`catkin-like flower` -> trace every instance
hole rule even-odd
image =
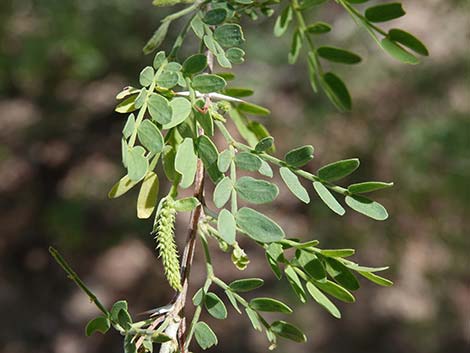
[[[166,198],[162,203],[161,207],[156,219],[153,230],[154,238],[156,242],[158,251],[163,263],[165,275],[171,287],[178,291],[181,291],[181,282],[179,256],[174,236],[174,227],[176,215],[176,210],[174,206],[174,201],[170,198]]]

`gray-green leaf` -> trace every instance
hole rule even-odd
[[[358,195],[352,195],[350,196],[346,196],[345,200],[346,204],[354,210],[371,218],[380,221],[385,220],[389,217],[387,211],[380,203]]]
[[[224,241],[231,245],[235,242],[236,236],[236,224],[234,216],[226,209],[222,209],[219,214],[217,222],[217,227],[220,235]]]
[[[292,313],[292,309],[288,306],[280,301],[270,298],[255,298],[251,300],[249,304],[251,308],[257,311],[268,312]]]
[[[212,330],[205,322],[201,321],[195,325],[195,338],[199,346],[204,350],[205,350],[213,346],[218,344],[217,336],[215,334]]]
[[[309,145],[305,145],[307,146],[303,146],[293,149],[286,154],[284,158],[285,158],[286,163],[290,166],[297,168],[302,166],[309,162],[313,157],[314,150],[313,146]]]
[[[259,278],[245,278],[247,279],[242,279],[236,280],[230,283],[229,286],[232,291],[239,292],[247,292],[251,291],[260,287],[264,284],[263,280]]]
[[[144,155],[146,150],[140,146],[136,146],[129,150],[127,154],[127,165],[128,173],[130,180],[135,182],[139,181],[146,175],[149,163],[147,159]]]
[[[214,32],[214,39],[222,46],[227,48],[241,45],[244,41],[243,33],[241,27],[237,24],[224,24],[224,25],[217,27]]]
[[[237,212],[236,218],[236,222],[243,232],[256,241],[267,243],[274,242],[283,239],[285,236],[284,232],[279,225],[266,216],[250,208],[244,207]]]
[[[147,87],[153,82],[155,72],[153,68],[154,67],[148,66],[141,71],[139,78],[139,81],[142,86]]]
[[[205,306],[210,315],[217,319],[221,320],[226,319],[227,315],[227,310],[223,302],[215,293],[210,292],[206,294],[204,298],[205,302]]]
[[[146,219],[150,217],[153,212],[155,208],[159,190],[159,180],[157,175],[153,172],[149,172],[145,177],[142,183],[139,193],[137,201],[137,217],[140,219]]]
[[[230,197],[233,189],[233,184],[232,180],[228,177],[224,177],[216,186],[213,195],[213,199],[214,203],[217,208],[221,208],[226,204]]]
[[[235,187],[239,196],[246,201],[256,204],[261,204],[271,202],[278,196],[279,190],[277,186],[267,181],[257,179],[247,176],[242,177],[236,182]]]
[[[182,179],[180,185],[182,188],[186,188],[192,185],[194,181],[195,176],[197,167],[197,157],[194,151],[193,140],[190,138],[185,138],[178,148],[175,159],[175,169],[182,175]]]
[[[402,7],[402,3],[385,3],[387,4],[382,4],[370,7],[365,11],[365,16],[369,21],[374,22],[383,22],[392,20],[403,16],[406,14]]]
[[[343,178],[354,172],[358,168],[360,164],[359,160],[355,158],[356,159],[351,159],[343,160],[331,163],[322,167],[318,171],[318,176],[323,180],[332,182]]]
[[[196,90],[202,93],[209,93],[216,92],[220,91],[224,89],[226,85],[226,80],[221,77],[217,75],[213,74],[201,74],[194,77],[192,81],[192,87]]]
[[[364,182],[362,183],[358,183],[349,185],[348,187],[348,191],[352,193],[366,193],[374,191],[392,187],[393,186],[393,182],[388,183],[384,182]]]
[[[289,189],[298,199],[307,204],[311,201],[307,191],[300,182],[298,177],[287,167],[281,167],[280,170],[280,174],[283,180]]]
[[[277,321],[271,324],[271,331],[277,335],[299,343],[306,342],[307,338],[303,332],[300,329],[293,325],[284,321]]]
[[[339,310],[319,289],[315,287],[312,283],[308,282],[306,285],[308,291],[312,297],[315,301],[326,309],[330,314],[336,318],[341,318],[341,314]]]
[[[156,125],[149,120],[145,119],[139,126],[138,130],[138,134],[139,140],[146,149],[155,154],[162,152],[164,142],[163,137],[160,131]]]
[[[172,110],[167,99],[161,95],[155,94],[151,94],[148,100],[148,109],[152,119],[159,123],[163,125],[169,123],[172,119]]]
[[[104,334],[109,330],[110,326],[110,321],[108,318],[102,317],[98,317],[94,319],[90,320],[86,326],[86,336],[90,336],[95,332],[99,332],[103,334]]]
[[[249,171],[258,171],[262,164],[261,160],[258,156],[248,152],[239,152],[235,157],[235,162],[238,168]]]
[[[323,202],[334,212],[341,216],[345,214],[345,210],[334,197],[330,191],[320,182],[315,181],[314,183],[313,181],[313,186],[315,190]]]

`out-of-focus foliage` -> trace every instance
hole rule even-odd
[[[314,352],[406,352],[429,353],[465,352],[469,349],[470,279],[468,268],[469,236],[470,93],[469,2],[428,0],[425,7],[421,2],[404,1],[410,15],[399,25],[418,35],[429,45],[431,56],[422,66],[408,68],[387,59],[376,47],[363,44],[366,34],[332,3],[323,10],[322,17],[332,19],[335,28],[329,35],[344,47],[358,52],[367,64],[340,71],[349,83],[356,111],[346,115],[335,112],[323,97],[314,96],[304,78],[307,63],[301,60],[282,74],[288,40],[272,47],[272,19],[259,22],[246,50],[247,66],[238,75],[260,93],[253,99],[277,113],[268,124],[273,136],[284,136],[276,142],[280,156],[291,146],[313,142],[322,159],[317,166],[348,156],[359,156],[366,167],[350,183],[372,174],[379,180],[395,180],[395,193],[383,194],[392,216],[385,228],[353,214],[346,216],[347,225],[318,203],[303,207],[287,192],[279,195],[280,207],[271,213],[293,233],[313,233],[325,246],[342,247],[355,241],[363,263],[387,263],[393,267],[395,287],[387,290],[365,287],[354,308],[340,305],[344,319],[338,322],[311,304],[298,317],[309,328]],[[120,150],[116,149],[123,121],[113,113],[113,95],[135,76],[135,68],[144,66],[145,58],[140,55],[141,48],[167,10],[150,11],[151,2],[119,0],[52,1],[3,0],[0,5],[0,197],[2,234],[0,240],[0,315],[4,318],[0,332],[0,352],[99,352],[121,350],[119,337],[84,339],[83,324],[96,314],[87,301],[64,278],[47,257],[47,247],[51,242],[66,250],[79,272],[84,274],[108,305],[123,296],[135,299],[136,306],[129,309],[134,314],[164,302],[169,293],[161,293],[158,263],[153,258],[147,226],[133,218],[135,194],[111,204],[106,201],[106,191],[119,176]],[[230,321],[218,333],[219,339],[230,342],[233,351],[264,351],[264,338],[252,334]],[[264,268],[266,288],[274,284],[268,268]],[[306,348],[285,346],[286,351],[301,352]],[[246,247],[251,259],[258,255],[253,248]],[[184,231],[184,223],[177,225],[177,231]]]

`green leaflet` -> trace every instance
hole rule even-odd
[[[137,146],[132,148],[128,151],[126,160],[127,162],[128,175],[131,181],[137,182],[141,180],[145,176],[147,172],[149,163],[145,155],[145,150],[142,146]]]
[[[315,301],[326,309],[330,314],[336,318],[341,318],[341,314],[339,310],[320,290],[315,287],[312,283],[309,282],[306,284],[307,290]]]
[[[260,287],[264,284],[263,280],[259,278],[245,278],[247,279],[242,279],[236,280],[230,283],[229,286],[232,291],[237,292],[247,292],[251,291]]]
[[[119,100],[123,99],[130,96],[131,95],[136,95],[142,90],[132,87],[133,86],[128,86],[126,87],[116,95],[116,99]]]
[[[313,181],[313,186],[315,190],[324,203],[334,212],[341,216],[345,214],[345,210],[344,209],[334,197],[330,191],[320,182],[315,181],[314,183]]]
[[[215,293],[209,292],[204,297],[205,306],[210,315],[217,319],[222,320],[227,318],[227,310],[223,302],[222,301]]]
[[[323,83],[322,87],[330,100],[340,111],[346,112],[351,110],[352,106],[352,102],[351,97],[347,88],[343,81],[335,74],[331,72],[328,72],[323,75],[321,82]]]
[[[309,25],[308,24],[306,31],[311,34],[321,34],[326,33],[331,31],[331,27],[328,23],[320,21],[319,21]]]
[[[360,63],[362,59],[359,55],[343,49],[327,46],[322,46],[317,49],[318,55],[324,59],[328,60],[332,62],[347,64],[355,64]]]
[[[137,96],[134,103],[135,108],[140,109],[143,105],[145,102],[147,98],[148,92],[146,89],[147,88],[142,88],[142,89]]]
[[[109,192],[108,195],[109,198],[117,198],[121,196],[131,189],[134,186],[139,182],[137,181],[133,181],[128,177],[130,176],[126,175],[123,177],[115,184],[113,186]]]
[[[225,150],[219,154],[217,164],[219,170],[223,173],[227,172],[227,171],[229,168],[233,158],[232,152],[229,150]]]
[[[224,291],[227,297],[235,310],[240,314],[242,313],[240,309],[237,301],[233,293],[228,289]]]
[[[349,175],[355,171],[359,167],[360,163],[358,159],[350,159],[346,160],[343,160],[331,163],[322,167],[317,171],[319,178],[326,181],[332,182],[343,178]]]
[[[362,271],[358,271],[359,274],[371,281],[381,286],[388,287],[392,286],[393,284],[393,282],[387,279],[373,273]]]
[[[288,265],[285,269],[284,272],[288,280],[291,287],[296,295],[302,303],[306,303],[306,294],[299,277],[292,266]]]
[[[183,66],[183,71],[186,75],[190,75],[199,73],[203,71],[207,66],[207,59],[206,55],[202,54],[196,54],[189,57],[184,61]]]
[[[350,196],[346,196],[345,201],[348,206],[354,210],[367,216],[373,219],[381,221],[387,219],[388,215],[387,211],[380,203],[358,195],[352,195]]]
[[[215,145],[206,135],[200,135],[197,141],[197,152],[200,158],[203,162],[208,174],[213,182],[216,183],[223,178],[223,174],[219,170],[217,164],[219,154]]]
[[[250,208],[244,207],[236,213],[236,223],[244,233],[256,241],[263,243],[271,243],[282,239],[285,237],[284,232],[276,223],[266,216]]]
[[[205,350],[213,346],[218,344],[217,336],[215,334],[212,330],[205,322],[201,321],[196,324],[194,334],[196,340],[198,344],[201,348]]]
[[[247,141],[249,145],[253,147],[258,143],[258,139],[254,133],[249,129],[248,128],[248,124],[249,122],[247,118],[241,113],[235,109],[231,109],[229,112],[229,116],[233,121],[236,126],[237,129],[241,136]]]
[[[268,203],[274,201],[279,194],[279,190],[277,186],[267,181],[257,179],[247,176],[242,177],[236,182],[235,187],[238,196],[244,200],[255,204],[259,204]]]
[[[222,209],[219,214],[218,218],[217,227],[220,235],[224,241],[231,245],[235,242],[236,236],[236,224],[234,216],[226,209]]]
[[[278,300],[270,298],[255,298],[251,300],[249,304],[251,308],[257,311],[268,312],[292,313],[292,309],[290,307]]]
[[[229,87],[231,88],[227,88],[222,92],[226,95],[233,97],[241,98],[250,96],[254,94],[254,91],[251,89],[235,87]]]
[[[204,289],[202,286],[194,295],[192,299],[193,304],[196,306],[198,306],[202,304],[204,299],[205,293],[204,294]]]
[[[311,282],[317,287],[323,291],[342,301],[347,303],[351,303],[355,302],[355,298],[354,297],[349,291],[337,284],[329,280],[325,282],[315,281]]]
[[[241,64],[245,61],[244,57],[245,55],[245,51],[239,48],[233,47],[235,48],[229,48],[226,52],[226,56],[229,61],[234,64]]]
[[[138,136],[139,140],[146,149],[154,154],[159,153],[162,151],[164,143],[162,134],[156,125],[149,120],[145,119],[139,126],[138,131]]]
[[[348,191],[352,193],[365,193],[372,192],[374,191],[392,187],[394,185],[393,182],[389,183],[381,182],[365,182],[361,183],[358,183],[349,185],[348,187]]]
[[[217,75],[213,74],[201,74],[194,77],[192,81],[192,87],[196,90],[202,93],[207,93],[216,92],[220,91],[224,89],[226,85],[226,81],[221,77]]]
[[[270,178],[274,177],[273,176],[273,172],[272,169],[268,163],[266,161],[262,160],[262,162],[261,166],[258,171],[261,174]]]
[[[245,41],[241,27],[237,24],[224,24],[224,25],[217,27],[214,32],[214,39],[223,47],[230,47],[239,46]]]
[[[287,30],[289,25],[292,20],[293,14],[292,7],[288,4],[283,10],[276,20],[274,30],[274,35],[277,37],[281,37]]]
[[[130,114],[122,131],[124,138],[129,138],[132,134],[134,130],[135,124],[135,118],[134,114]]]
[[[119,113],[129,113],[134,111],[138,109],[135,105],[135,101],[137,97],[137,95],[131,95],[125,99],[116,106],[115,111]]]
[[[176,149],[169,145],[166,145],[163,150],[163,155],[162,159],[164,170],[165,175],[169,180],[173,182],[178,174],[175,169],[175,165]]]
[[[151,94],[148,100],[148,110],[153,120],[160,124],[167,124],[171,122],[172,118],[172,110],[167,99],[161,95],[155,94]]]
[[[294,64],[297,60],[300,53],[300,50],[302,46],[302,33],[300,30],[296,30],[293,35],[292,39],[291,48],[288,54],[288,60],[289,64]]]
[[[280,170],[280,174],[283,180],[289,189],[298,199],[307,204],[310,202],[310,198],[306,189],[303,187],[298,178],[290,169],[286,167],[282,167]]]
[[[98,317],[94,319],[93,319],[87,323],[85,331],[86,332],[86,336],[90,336],[95,332],[99,332],[103,334],[104,334],[108,331],[111,326],[110,320],[108,318],[102,317]]]
[[[183,188],[187,188],[193,184],[196,172],[197,166],[197,157],[194,151],[193,140],[190,138],[185,138],[178,148],[175,159],[175,170],[179,172],[182,176],[182,179],[180,185]]]
[[[273,137],[269,136],[262,139],[256,144],[255,149],[256,152],[264,152],[270,149],[271,149],[274,144],[274,140]]]
[[[308,341],[305,335],[300,329],[293,325],[284,321],[277,321],[271,324],[271,328],[272,332],[281,337],[286,338],[295,342],[302,343]]]
[[[193,197],[187,197],[182,199],[176,200],[174,205],[175,209],[179,212],[188,212],[193,210],[198,206],[200,205],[200,201],[197,198]]]
[[[381,46],[389,55],[398,60],[404,63],[415,65],[419,63],[419,61],[414,55],[410,53],[401,46],[388,38],[384,38],[381,42]]]
[[[169,89],[170,89],[177,85],[179,80],[179,76],[177,72],[169,70],[164,70],[158,77],[156,82],[158,87]]]
[[[398,3],[385,3],[387,4],[382,4],[370,7],[365,11],[365,16],[369,21],[374,22],[384,22],[392,20],[403,16],[406,14],[402,7],[402,4]]]
[[[235,160],[236,166],[241,169],[254,172],[259,170],[262,164],[262,161],[258,156],[248,152],[241,152],[237,154],[236,153]]]
[[[323,256],[332,257],[334,257],[339,258],[337,257],[343,258],[351,256],[355,254],[355,250],[353,249],[324,249],[320,251]]]
[[[249,307],[246,307],[245,310],[248,317],[254,329],[261,332],[263,327],[260,320],[258,313]]]
[[[166,56],[164,51],[159,51],[155,56],[153,62],[153,66],[156,70],[165,62]]]
[[[147,66],[141,72],[139,77],[139,81],[142,86],[147,87],[152,83],[154,78],[155,72],[153,67]]]
[[[233,188],[233,184],[232,180],[228,177],[224,177],[224,178],[220,180],[218,184],[216,186],[213,195],[213,199],[214,203],[217,208],[222,208],[228,201],[231,195]]]
[[[223,8],[217,8],[207,11],[202,21],[209,25],[218,25],[224,22],[227,16],[227,12],[228,11]]]
[[[263,116],[269,115],[271,113],[269,109],[263,107],[252,103],[243,102],[238,104],[237,109],[242,112],[249,114]]]
[[[312,253],[303,250],[299,250],[297,258],[305,273],[315,280],[324,282],[326,279],[326,273],[322,263],[316,255]]]
[[[138,196],[137,203],[137,217],[141,219],[146,219],[150,217],[154,210],[156,205],[158,195],[159,187],[159,180],[157,175],[153,172],[149,172],[145,177],[142,183],[140,191]]]
[[[327,267],[327,271],[330,276],[339,284],[343,287],[349,290],[353,291],[359,289],[359,283],[355,276],[351,272],[347,267],[337,260],[333,258],[327,257],[326,259]]]
[[[424,56],[428,56],[429,52],[425,45],[417,38],[411,34],[403,30],[399,29],[392,29],[387,33],[391,41],[397,42],[419,54]]]
[[[163,129],[169,129],[178,125],[182,123],[190,115],[191,111],[191,103],[186,98],[180,97],[176,97],[169,103],[172,113],[170,122],[163,125]]]
[[[297,168],[302,166],[304,165],[314,158],[313,156],[314,150],[313,146],[309,145],[305,145],[307,146],[303,146],[293,149],[286,154],[284,158],[286,162],[289,166]]]

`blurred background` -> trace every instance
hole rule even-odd
[[[391,218],[385,222],[376,222],[350,211],[342,218],[332,213],[311,193],[313,202],[306,207],[284,190],[270,213],[293,236],[320,240],[323,247],[356,247],[355,261],[372,266],[391,265],[387,275],[396,282],[392,288],[380,288],[363,281],[355,304],[339,304],[344,319],[336,320],[312,302],[301,306],[291,294],[286,282],[276,282],[258,249],[248,243],[242,243],[252,262],[244,274],[237,272],[226,255],[214,248],[217,272],[228,281],[243,276],[262,276],[267,283],[256,295],[272,295],[286,300],[298,310],[290,320],[307,330],[309,342],[301,345],[282,342],[278,352],[357,353],[375,352],[454,353],[470,352],[470,1],[403,1],[408,15],[392,24],[418,35],[428,46],[432,55],[417,66],[407,66],[389,59],[333,0],[308,18],[332,22],[335,30],[318,41],[351,49],[362,55],[365,62],[355,67],[334,67],[349,85],[354,102],[353,113],[339,114],[322,95],[314,95],[306,78],[307,67],[303,59],[293,66],[287,65],[288,36],[276,40],[272,37],[273,18],[245,22],[247,63],[236,68],[237,78],[233,85],[253,88],[258,92],[249,100],[269,107],[274,114],[263,121],[276,139],[279,157],[295,145],[314,144],[316,159],[308,166],[312,171],[327,162],[359,156],[362,168],[344,183],[371,180],[395,181],[395,188],[373,195],[388,208]],[[173,9],[151,7],[151,1],[107,0],[1,0],[0,5],[0,353],[81,353],[122,352],[122,338],[113,333],[85,338],[83,325],[98,312],[46,253],[49,245],[55,244],[107,306],[119,299],[128,298],[132,314],[167,303],[172,294],[163,278],[150,235],[151,221],[137,221],[135,213],[136,191],[116,200],[107,200],[107,191],[123,173],[120,161],[120,135],[125,117],[114,113],[115,94],[127,84],[136,84],[139,71],[153,59],[142,55],[141,49],[163,16]],[[267,352],[265,336],[252,330],[246,318],[229,311],[230,319],[219,323],[204,317],[215,329],[221,345],[212,351],[235,352]],[[198,288],[205,273],[198,262],[193,272],[193,288]],[[177,221],[178,242],[184,242],[186,214]],[[172,27],[169,40],[176,34],[179,23]]]

